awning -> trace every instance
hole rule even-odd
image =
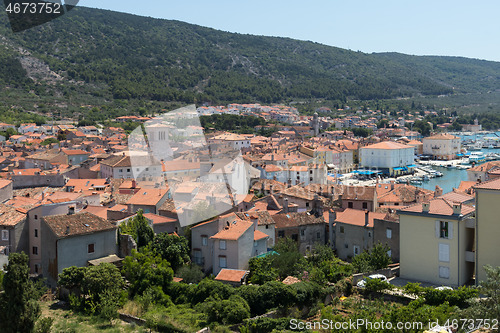
[[[417,166],[413,164],[412,165],[408,165],[407,168],[414,168]]]
[[[380,171],[364,170],[356,170],[352,172],[354,173],[362,175],[371,175],[376,174],[382,172]]]
[[[396,167],[392,169],[395,171],[401,171],[405,169],[402,167]]]

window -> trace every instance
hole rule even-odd
[[[353,202],[348,202],[348,208],[353,208]]]
[[[131,170],[132,169],[127,169],[127,172],[130,172]]]
[[[317,232],[317,236],[316,234],[318,241],[321,237],[321,233],[319,232]]]
[[[279,238],[283,238],[285,236],[285,232],[283,231],[278,231],[278,236]]]
[[[37,273],[39,272],[39,264],[35,264],[34,267],[34,272]]]
[[[367,202],[363,202],[362,204],[362,208],[365,209],[369,208],[368,207],[368,206]]]
[[[38,247],[34,246],[32,249],[32,254],[34,255],[38,255]]]
[[[340,233],[344,233],[344,226],[340,226],[339,229],[340,229]]]
[[[355,256],[359,254],[360,254],[360,247],[358,246],[353,246],[353,251]]]
[[[39,218],[38,217],[37,215],[34,215],[34,218],[35,220]]]
[[[226,241],[224,240],[220,240],[219,243],[219,249],[222,250],[226,250]]]
[[[450,257],[449,244],[445,244],[441,243],[439,245],[439,261],[444,262],[448,262],[450,261]]]
[[[303,228],[300,232],[301,236],[304,236],[305,235],[305,231]]]
[[[93,242],[92,244],[88,244],[88,254],[94,253],[95,251],[95,245]]]
[[[34,237],[38,237],[38,229],[34,229]]]
[[[9,231],[7,230],[2,230],[2,240],[4,241],[8,241],[9,239]]]
[[[225,256],[220,256],[219,259],[219,267],[222,268],[226,268],[227,266],[227,260]]]
[[[309,202],[306,202],[305,206],[306,204],[306,207],[309,207]]]
[[[346,249],[348,248],[348,244],[346,242],[344,245]]]
[[[448,267],[440,266],[439,267],[439,277],[442,278],[449,279],[449,269]]]
[[[123,173],[123,169],[119,169],[120,174],[122,171]]]
[[[388,228],[386,230],[386,237],[389,239],[393,238],[392,237],[392,229]]]
[[[436,238],[452,239],[453,235],[453,224],[452,222],[442,221],[436,221]]]
[[[448,231],[449,233],[448,226],[448,222],[445,222],[441,221],[440,224],[440,238],[448,238]]]
[[[368,232],[368,237],[371,238],[371,232]]]
[[[207,246],[208,242],[208,237],[206,236],[202,236],[202,244],[203,246]]]
[[[202,252],[199,250],[194,250],[193,253],[193,258],[195,263],[200,266],[203,266]]]
[[[292,234],[292,237],[291,237],[293,241],[298,241],[298,234]]]

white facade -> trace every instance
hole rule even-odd
[[[405,145],[390,141],[387,141],[364,147],[360,149],[360,165],[364,168],[386,168],[405,167],[414,163],[414,147]]]
[[[461,145],[460,138],[452,135],[446,134],[442,134],[429,137],[423,139],[423,153],[426,155],[431,155],[438,159],[445,159],[447,160],[455,158],[457,154],[459,154],[461,150]]]

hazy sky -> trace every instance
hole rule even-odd
[[[393,51],[407,54],[460,56],[490,60],[500,61],[500,0],[397,0],[311,0],[307,1],[285,0],[216,0],[212,1],[190,0],[179,1],[161,0],[152,1],[148,0],[137,1],[127,0],[80,0],[79,6],[101,8],[159,18],[174,19],[226,31],[260,35],[289,37],[302,40],[308,40],[357,51],[369,52],[380,52]]]

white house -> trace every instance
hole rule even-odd
[[[456,158],[456,155],[460,153],[461,149],[461,145],[460,138],[450,134],[446,134],[442,133],[428,137],[423,139],[423,153],[426,155],[430,155],[437,159],[448,160]]]
[[[391,141],[382,142],[370,145],[360,148],[359,158],[361,167],[367,169],[376,169],[386,174],[394,176],[406,173],[414,167],[414,147]]]

